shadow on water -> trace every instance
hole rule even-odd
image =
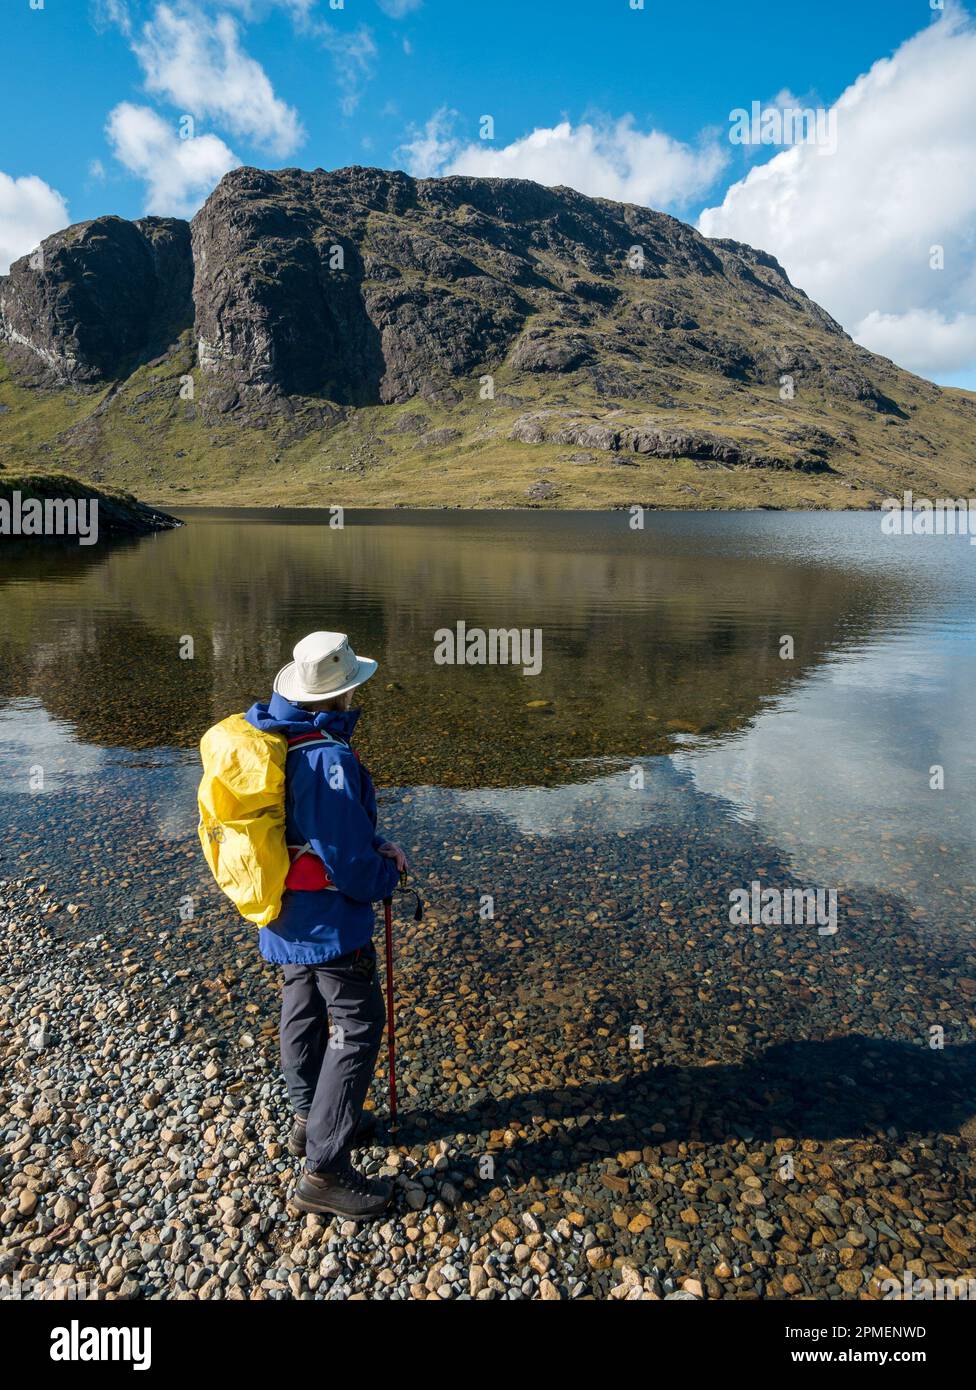
[[[463,1113],[435,1110],[404,1114],[403,1131],[415,1141],[555,1122],[556,1132],[518,1140],[509,1151],[509,1165],[538,1172],[573,1166],[570,1150],[579,1163],[670,1142],[720,1144],[730,1140],[763,1143],[784,1137],[822,1141],[902,1138],[919,1133],[957,1134],[976,1117],[976,1043],[935,1050],[899,1041],[853,1036],[779,1043],[740,1063],[705,1066],[656,1065],[630,1078],[556,1090],[537,1090],[503,1101],[487,1100]]]

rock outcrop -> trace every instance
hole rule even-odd
[[[576,373],[619,396],[639,399],[667,368],[750,382],[771,382],[784,372],[799,371],[841,396],[883,409],[886,395],[864,372],[864,355],[829,316],[792,285],[773,257],[729,241],[710,242],[677,219],[646,209],[516,180],[456,177],[423,180],[375,169],[261,171],[246,167],[226,175],[189,227],[177,220],[100,218],[49,237],[0,281],[0,333],[67,382],[117,380],[192,324],[200,368],[232,392],[311,396],[350,406],[424,399],[450,402],[458,381],[508,365],[514,373],[555,380]]]
[[[332,174],[288,170],[271,174],[249,169],[225,178],[193,222],[196,328],[202,367],[226,374],[236,386],[324,396],[335,402],[354,405],[402,401],[417,396],[437,399],[449,382],[503,356],[531,309],[490,254],[484,267],[470,257],[479,250],[477,235],[466,235],[447,215],[447,208],[429,195],[436,182],[418,183],[402,174],[355,169]]]
[[[68,501],[98,503],[98,536],[112,540],[146,535],[180,527],[183,522],[166,512],[140,501],[128,493],[104,490],[87,485],[74,478],[56,474],[18,476],[0,476],[0,500],[19,509],[31,501],[64,503]],[[8,536],[3,537],[4,546],[74,543],[72,536],[51,534],[36,536],[30,535],[13,540]]]
[[[8,277],[0,277],[0,336],[27,364],[46,371],[53,379],[73,383],[94,383],[126,376],[139,363],[161,352],[192,323],[192,266],[189,225],[181,220],[150,217],[134,222],[108,215],[70,227],[45,239],[37,250],[13,263]]]
[[[638,399],[664,365],[747,381],[772,382],[795,359],[846,394],[871,402],[883,393],[851,386],[859,377],[854,346],[835,322],[792,285],[773,257],[730,242],[710,243],[690,227],[664,214],[518,180],[465,178],[415,180],[401,173],[355,168],[333,172],[239,170],[225,177],[193,222],[196,328],[201,365],[240,388],[320,395],[347,405],[400,402],[416,397],[449,402],[457,380],[508,365],[513,372],[555,379],[577,372],[618,395]],[[812,332],[831,341],[826,355],[798,346]],[[785,344],[776,330],[785,319],[791,332]]]
[[[610,416],[601,421],[568,417],[561,411],[543,410],[520,415],[511,426],[510,438],[525,444],[552,443],[621,454],[631,453],[656,458],[682,458],[724,466],[739,466],[765,468],[789,468],[812,473],[830,471],[827,455],[837,440],[823,432],[798,431],[780,441],[779,448],[773,451],[759,442],[736,439],[714,431],[685,427],[664,427],[649,420],[632,424],[618,423]]]

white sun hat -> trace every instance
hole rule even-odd
[[[350,646],[346,634],[320,631],[305,636],[293,649],[294,660],[283,667],[275,677],[273,690],[291,703],[314,703],[346,693],[367,681],[378,670],[378,663],[370,658],[357,656]]]

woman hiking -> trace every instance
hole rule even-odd
[[[377,662],[354,654],[344,633],[314,632],[297,643],[293,660],[278,672],[269,703],[257,703],[243,716],[255,729],[289,739],[285,770],[285,832],[291,864],[278,917],[260,930],[259,945],[265,959],[282,967],[280,1038],[281,1063],[295,1117],[287,1144],[292,1155],[305,1158],[305,1168],[291,1200],[300,1210],[362,1220],[381,1215],[391,1205],[392,1184],[368,1180],[353,1167],[350,1152],[369,1138],[375,1126],[363,1117],[363,1105],[375,1067],[384,1027],[384,1004],[378,978],[372,903],[392,894],[407,863],[403,850],[376,834],[376,799],[372,779],[350,744],[361,711],[350,707],[355,690],[377,671]]]

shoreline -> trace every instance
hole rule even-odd
[[[61,473],[42,474],[36,473],[12,474],[0,473],[0,537],[9,544],[22,545],[33,541],[46,546],[77,542],[84,546],[97,544],[101,535],[112,540],[140,537],[178,528],[184,523],[152,503],[142,502],[126,491],[96,487],[76,477]],[[84,507],[90,516],[85,525],[94,528],[91,535],[79,537],[64,523]],[[29,532],[25,532],[23,510],[35,505],[43,518],[39,532],[37,519]]]
[[[239,1036],[231,1043],[211,1029],[209,987],[233,959],[215,928],[192,957],[168,953],[172,931],[151,931],[121,947],[84,904],[76,912],[24,877],[0,882],[0,935],[8,965],[0,995],[0,1044],[6,1059],[0,1091],[4,1209],[0,1218],[0,1296],[65,1296],[53,1286],[81,1279],[97,1298],[360,1299],[863,1299],[882,1298],[881,1279],[976,1277],[976,1221],[947,1192],[935,1202],[938,1217],[918,1207],[917,1191],[973,1165],[973,1139],[838,1139],[731,1137],[720,1144],[670,1139],[649,1110],[644,1149],[626,1148],[612,1098],[604,1122],[586,1112],[554,1122],[541,1093],[512,1112],[487,1092],[465,1113],[429,1111],[440,1119],[423,1134],[412,1128],[357,1155],[361,1167],[397,1181],[396,1212],[368,1226],[288,1214],[288,1195],[299,1167],[283,1147],[290,1116],[277,1066],[274,1019],[234,1008]],[[518,1155],[561,1129],[575,1155],[562,1175],[534,1169]],[[403,1103],[408,1112],[437,1090],[406,1070]],[[795,1165],[796,1184],[769,1175],[774,1165]],[[266,970],[259,958],[236,961],[244,974]],[[754,1105],[751,1088],[743,1097],[743,1120]],[[621,1236],[643,1254],[621,1254]],[[382,1070],[371,1094],[383,1093]]]
[[[517,1225],[504,1213],[475,1240],[454,1232],[465,1175],[452,1168],[450,1144],[359,1150],[356,1160],[368,1173],[394,1179],[397,1209],[383,1220],[364,1225],[287,1212],[287,1199],[300,1164],[283,1148],[290,1115],[274,1049],[241,1051],[227,1067],[218,1050],[173,1036],[172,1007],[151,1021],[126,1007],[125,980],[141,968],[130,961],[104,959],[105,937],[76,934],[46,924],[65,920],[27,880],[0,881],[0,942],[32,933],[15,980],[6,979],[1,1013],[7,1054],[17,1057],[0,1084],[0,1112],[11,1117],[3,1135],[5,1208],[0,1217],[0,1300],[20,1296],[64,1297],[65,1286],[98,1299],[431,1298],[573,1298],[595,1296],[588,1279],[574,1271],[580,1255],[598,1248],[591,1233],[574,1223],[554,1244],[533,1218]],[[621,1277],[621,1297],[656,1297],[650,1282]],[[121,1135],[98,1121],[107,1111],[123,1122]],[[112,1087],[103,1094],[82,1077],[92,1072]]]

